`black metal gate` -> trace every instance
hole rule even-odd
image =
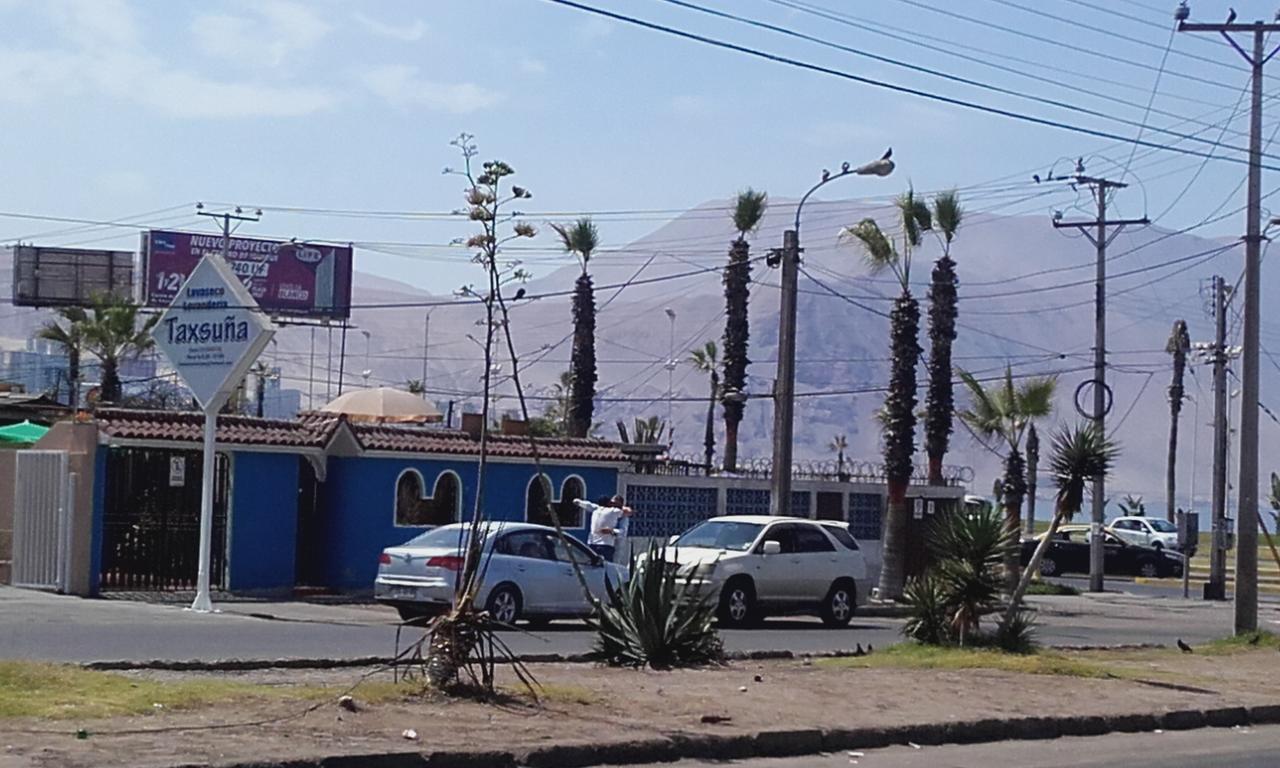
[[[201,491],[201,452],[148,448],[109,448],[106,463],[101,579],[102,590],[194,590],[197,580]],[[222,585],[226,555],[226,525],[228,478],[227,456],[218,453],[215,463],[215,476],[210,583],[215,587]]]

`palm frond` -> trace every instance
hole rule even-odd
[[[1049,416],[1052,412],[1057,380],[1056,376],[1030,378],[1024,381],[1017,390],[1017,407],[1022,417],[1026,419],[1043,418]]]
[[[963,211],[958,194],[954,189],[939,194],[934,198],[933,211],[933,218],[936,229],[940,231],[945,243],[950,244],[961,224],[963,217]]]
[[[550,225],[559,237],[563,248],[566,252],[576,254],[581,261],[584,270],[595,250],[599,247],[599,234],[596,226],[590,217],[582,217],[570,224],[551,223]]]
[[[872,218],[865,218],[857,224],[842,231],[840,237],[844,239],[855,239],[862,245],[865,261],[873,274],[882,272],[887,269],[892,269],[896,272],[899,261],[899,256],[892,243]]]
[[[715,341],[707,341],[703,347],[692,350],[690,354],[690,360],[700,372],[713,372],[717,370],[718,364],[718,349]]]
[[[910,247],[919,246],[923,232],[932,228],[932,214],[924,200],[915,196],[914,189],[910,189],[895,199],[895,206],[898,208],[906,242]]]
[[[756,230],[760,223],[767,208],[767,193],[763,191],[757,191],[749,187],[738,194],[733,214],[733,223],[741,238]]]
[[[970,408],[958,411],[958,415],[965,424],[977,434],[988,438],[998,436],[1002,431],[1004,412],[990,392],[970,372],[957,368],[957,374],[969,392],[972,401]]]
[[[1057,490],[1057,502],[1059,508],[1068,518],[1082,507],[1086,485],[1093,480],[1107,475],[1119,454],[1119,447],[1094,423],[1087,422],[1073,427],[1063,427],[1054,434],[1052,455],[1049,464],[1049,470]]]

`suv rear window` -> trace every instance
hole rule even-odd
[[[849,531],[846,525],[823,524],[823,528],[835,538],[847,549],[855,551],[860,550],[856,540]]]

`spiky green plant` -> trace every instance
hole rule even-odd
[[[738,194],[733,213],[733,225],[739,235],[731,242],[728,260],[723,279],[726,307],[726,320],[723,341],[724,363],[724,393],[745,393],[747,371],[750,361],[748,356],[749,334],[749,316],[748,311],[751,273],[750,246],[747,237],[757,229],[767,208],[767,193],[749,188]],[[739,426],[744,416],[745,400],[740,397],[725,398],[722,403],[725,425],[724,470],[731,472],[736,471]]]
[[[904,589],[903,600],[908,607],[907,620],[901,630],[904,636],[924,644],[933,645],[942,645],[949,642],[951,629],[947,615],[946,592],[942,583],[929,572],[908,580]]]
[[[581,272],[575,283],[572,305],[573,326],[574,330],[571,353],[571,393],[568,421],[569,435],[575,437],[586,437],[591,430],[593,417],[595,389],[598,378],[595,349],[596,310],[592,278],[588,270],[589,261],[599,246],[599,232],[590,217],[583,217],[570,224],[551,224],[560,238],[564,250],[577,256],[581,265]]]
[[[1018,544],[1018,532],[1007,529],[1000,510],[985,505],[973,511],[959,511],[939,517],[926,541],[935,560],[935,577],[942,585],[945,609],[951,634],[962,647],[979,628],[981,616],[994,609],[999,600],[1001,584],[999,574],[1004,560],[1011,550],[1016,553]]]
[[[878,592],[882,599],[899,599],[902,595],[905,573],[905,544],[907,517],[906,493],[911,479],[917,399],[916,371],[921,350],[918,340],[920,319],[919,303],[910,292],[910,277],[913,251],[921,242],[922,233],[932,227],[932,214],[928,206],[910,190],[896,199],[895,205],[902,230],[901,251],[872,218],[865,219],[841,232],[841,238],[856,240],[860,245],[865,261],[872,273],[892,272],[902,289],[892,308],[890,319],[890,350],[892,361],[882,424],[885,473],[888,487],[888,507],[884,529],[882,564]]]
[[[684,576],[679,575],[675,566],[667,560],[667,544],[653,541],[643,555],[631,557],[629,581],[622,585],[607,584],[608,599],[600,604],[597,615],[588,621],[596,632],[596,649],[603,660],[612,665],[667,669],[720,663],[724,657],[723,644],[714,625],[716,610],[715,593],[700,589],[700,581],[707,576],[700,568],[690,568]]]
[[[958,195],[954,190],[937,195],[933,202],[933,223],[942,245],[942,255],[935,261],[929,291],[929,333],[931,348],[928,363],[929,382],[927,391],[924,429],[926,454],[928,458],[928,482],[932,485],[945,485],[942,468],[953,428],[954,404],[952,369],[952,347],[956,337],[956,324],[958,313],[958,281],[955,262],[951,257],[951,246],[964,215]]]

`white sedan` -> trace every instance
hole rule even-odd
[[[866,578],[865,562],[857,543],[844,523],[771,516],[727,516],[709,519],[672,540],[666,554],[667,561],[675,563],[680,577],[692,577],[694,585],[704,594],[716,594],[720,621],[727,626],[746,626],[769,614],[817,614],[829,626],[845,626],[851,621],[857,602],[857,584]]]
[[[508,624],[521,620],[539,623],[558,618],[588,617],[594,609],[572,568],[574,561],[580,565],[594,599],[606,599],[606,579],[616,587],[626,580],[626,570],[606,561],[575,540],[562,541],[553,528],[530,524],[492,521],[483,525],[482,560],[484,574],[477,599],[497,621]],[[468,524],[454,524],[436,528],[381,553],[375,585],[375,600],[395,607],[405,621],[441,614],[451,607],[468,540]]]

